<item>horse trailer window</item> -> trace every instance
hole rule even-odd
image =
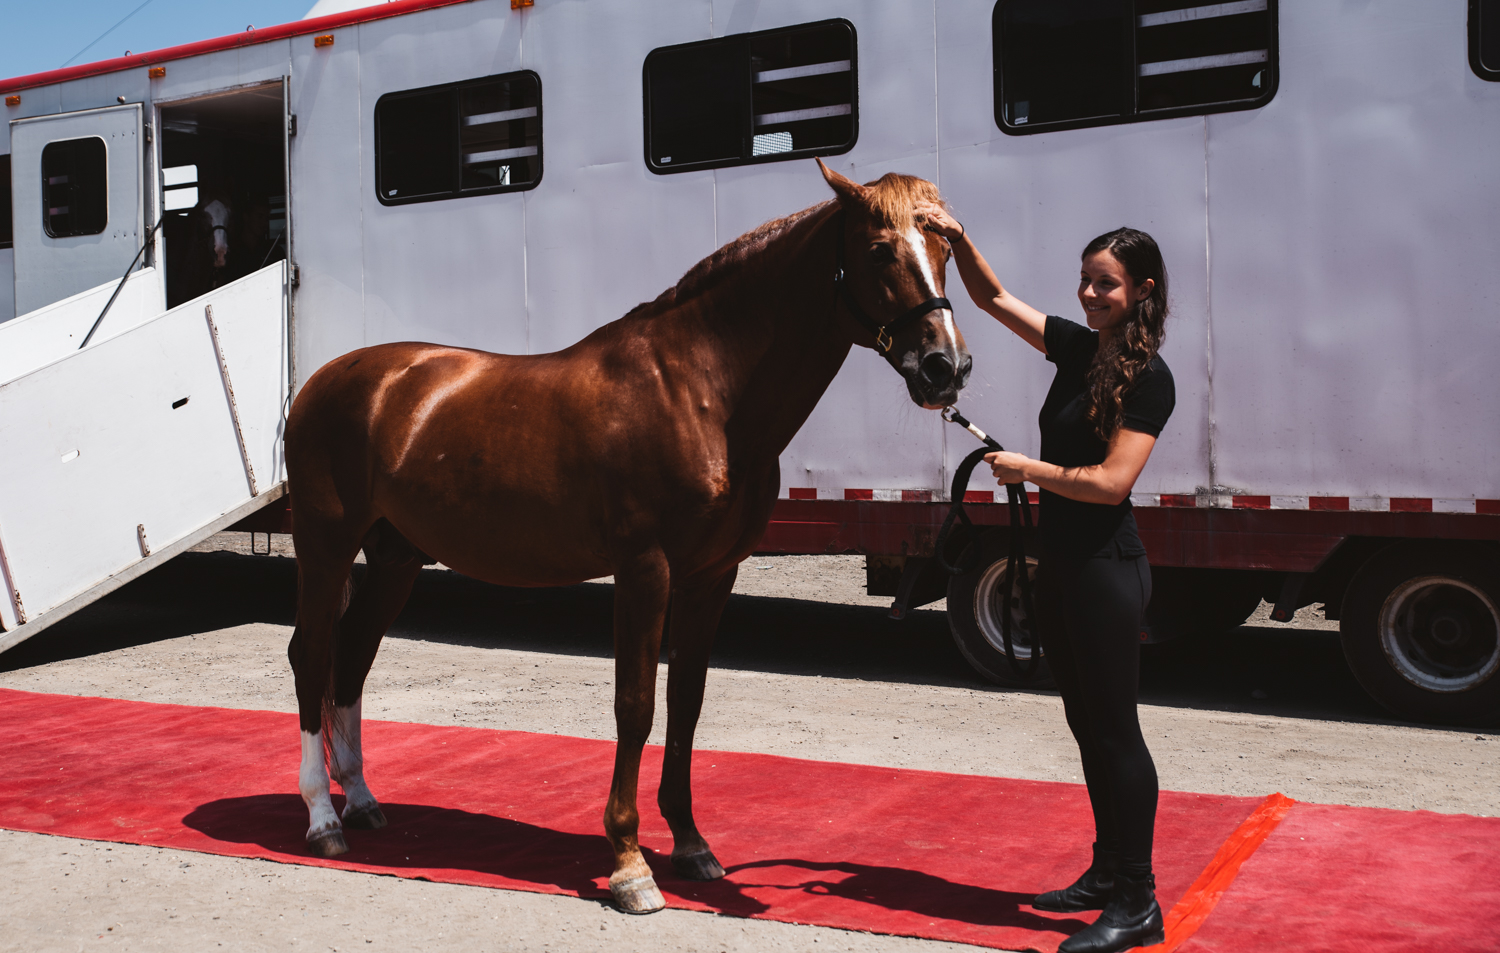
[[[647,56],[643,70],[646,164],[659,174],[848,152],[857,140],[857,41],[854,26],[846,20],[837,19],[656,49]]]
[[[385,205],[401,204],[530,189],[538,184],[542,175],[541,88],[539,76],[530,70],[453,84],[385,94],[375,105],[377,199]]]
[[[10,173],[11,169],[11,159],[10,154],[0,155],[0,248],[11,248],[13,243],[12,197]]]
[[[1500,81],[1500,0],[1470,0],[1468,21],[1469,37],[1469,56],[1471,68],[1478,77],[1490,81]]]
[[[1005,133],[1020,134],[1260,107],[1275,95],[1277,65],[1276,0],[1238,0],[1205,4],[1198,0],[999,0],[992,16],[996,123]]]
[[[42,150],[42,182],[43,224],[47,235],[55,238],[101,234],[107,226],[107,151],[105,141],[99,136],[50,142]]]

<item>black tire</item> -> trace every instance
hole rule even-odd
[[[1009,561],[1007,532],[984,533],[978,543],[980,558],[974,570],[950,578],[947,589],[947,618],[957,647],[976,672],[994,684],[1009,687],[1053,689],[1055,684],[1044,658],[1039,662],[1033,678],[1028,681],[1017,676],[1004,652],[999,613],[1004,609],[1002,593],[1004,574]],[[1037,649],[1033,621],[1027,617],[1021,604],[1018,579],[1010,601],[1012,645],[1023,672],[1029,667],[1033,650]],[[1028,555],[1028,576],[1034,581],[1037,561]]]
[[[1376,701],[1403,719],[1452,725],[1489,726],[1500,724],[1500,554],[1488,548],[1460,544],[1442,546],[1397,544],[1376,554],[1358,570],[1344,596],[1340,625],[1344,653],[1358,681]]]
[[[1194,636],[1217,633],[1242,625],[1260,604],[1262,581],[1256,573],[1251,571],[1152,566],[1152,597],[1145,613],[1144,635],[1146,643],[1154,645]]]

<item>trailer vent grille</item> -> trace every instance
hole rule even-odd
[[[531,70],[446,85],[389,93],[377,100],[375,115],[377,200],[392,205],[529,189],[539,184],[542,172],[542,111],[540,78]]]
[[[996,121],[1004,132],[1020,134],[1260,107],[1270,100],[1277,89],[1276,0],[1238,0],[1206,4],[1199,0],[1080,0],[1066,5],[1047,0],[999,0],[993,17]]]
[[[647,56],[645,67],[646,164],[653,172],[668,173],[848,152],[857,140],[857,45],[854,27],[847,20],[831,20],[656,49]]]

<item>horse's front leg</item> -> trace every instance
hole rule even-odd
[[[667,698],[668,716],[664,762],[658,804],[674,835],[673,865],[678,874],[691,880],[710,880],[724,877],[724,870],[696,826],[692,811],[691,766],[693,740],[703,701],[709,655],[719,619],[737,575],[737,565],[716,578],[696,581],[674,589],[671,609]]]
[[[618,742],[612,784],[604,820],[605,832],[613,848],[615,864],[609,883],[611,895],[622,911],[634,914],[652,913],[666,905],[639,847],[637,795],[641,756],[653,722],[657,663],[670,589],[670,574],[664,554],[654,549],[616,566],[614,613],[616,672],[615,707]]]

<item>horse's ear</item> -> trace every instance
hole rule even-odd
[[[857,204],[862,207],[868,205],[868,188],[855,182],[826,166],[820,158],[816,158],[817,163],[827,183],[835,191],[842,205],[848,206]]]

